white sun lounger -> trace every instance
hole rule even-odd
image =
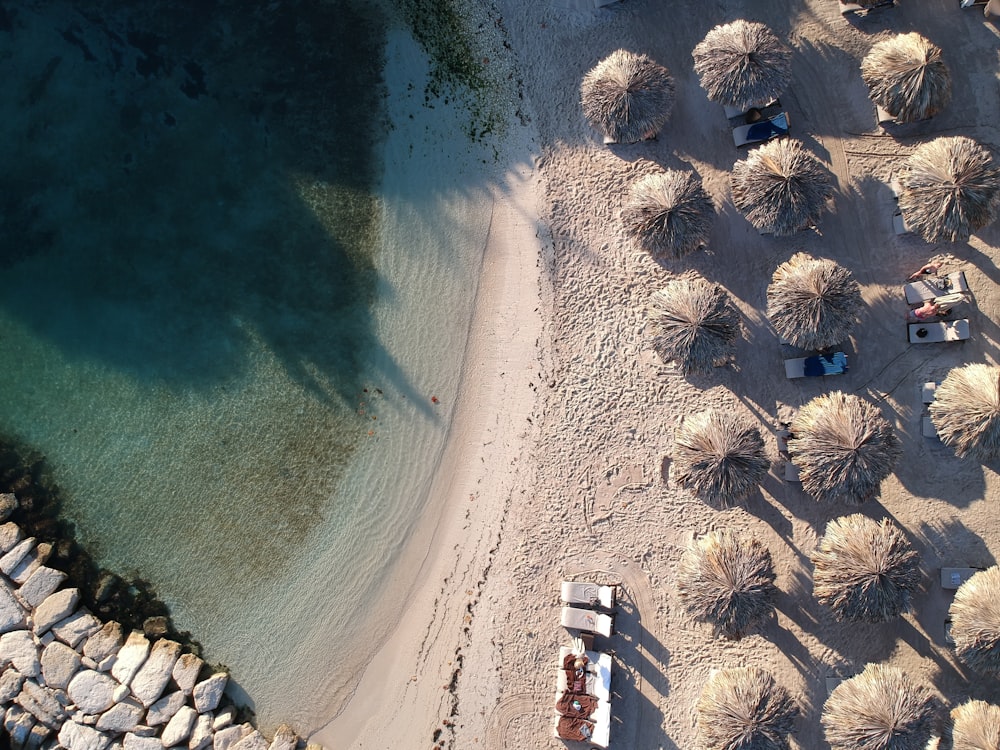
[[[592,610],[567,606],[562,608],[561,619],[561,625],[567,628],[596,633],[608,637],[613,634],[613,618],[606,614],[596,612]]]
[[[567,604],[579,604],[590,607],[600,606],[606,609],[612,609],[615,605],[615,586],[601,586],[587,582],[575,582],[563,581],[561,585],[561,601]]]
[[[939,436],[930,416],[924,415],[921,419],[921,431],[923,436],[927,438],[935,438]]]
[[[776,98],[768,103],[755,105],[742,109],[736,107],[724,105],[725,116],[729,119],[744,116],[751,109],[763,110],[772,107],[780,107],[780,100]]]
[[[964,272],[955,272],[943,278],[935,277],[904,284],[904,294],[908,304],[918,304],[946,294],[957,293],[969,293],[969,287]]]
[[[880,106],[876,106],[876,113],[878,124],[881,126],[896,124],[896,117]]]
[[[970,339],[969,319],[958,319],[950,321],[922,322],[908,325],[909,344],[950,342]]]
[[[784,480],[790,482],[801,482],[800,469],[790,460],[784,462]]]
[[[970,578],[981,570],[977,568],[966,567],[962,568],[941,568],[941,585],[943,589],[954,590],[958,588]]]
[[[602,701],[610,701],[611,677],[612,658],[610,654],[591,651],[584,652],[588,659],[586,692]],[[568,682],[562,666],[567,656],[572,653],[572,648],[564,646],[560,648],[557,687],[557,699],[568,688]]]
[[[924,382],[921,388],[921,392],[922,402],[925,404],[930,404],[934,399],[938,385],[935,381]]]
[[[897,210],[893,215],[892,219],[893,223],[893,228],[896,235],[901,235],[910,233],[911,231],[904,218],[901,212]]]

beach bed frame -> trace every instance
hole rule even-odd
[[[561,601],[566,604],[575,605],[581,605],[592,608],[601,608],[607,610],[613,610],[616,604],[616,587],[596,584],[588,582],[580,582],[562,581],[561,586]]]
[[[614,633],[613,616],[588,609],[570,606],[564,606],[561,613],[561,625],[569,629],[598,634],[609,638]]]
[[[949,321],[924,322],[908,324],[908,336],[910,344],[940,343],[967,340],[971,337],[969,319],[958,319]]]
[[[982,570],[981,568],[967,567],[951,567],[949,568],[941,568],[941,588],[948,590],[956,590],[971,577]]]

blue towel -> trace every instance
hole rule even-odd
[[[842,352],[837,352],[830,356],[818,355],[806,358],[804,364],[804,372],[805,376],[820,376],[842,374],[848,371],[846,354]]]
[[[788,130],[786,115],[782,113],[771,119],[753,124],[748,130],[746,136],[748,141],[765,141],[777,134],[787,134]]]

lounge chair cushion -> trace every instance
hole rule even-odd
[[[908,325],[909,344],[927,343],[936,343],[965,340],[970,338],[969,319],[957,319],[959,320],[915,323]]]

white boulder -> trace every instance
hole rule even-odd
[[[121,625],[113,621],[108,621],[99,630],[89,636],[83,648],[83,655],[99,663],[112,655],[117,654],[122,645],[123,637]]]
[[[221,672],[214,674],[205,680],[195,685],[192,695],[195,707],[200,714],[215,710],[218,706],[228,681],[228,673]]]
[[[125,643],[119,651],[116,662],[111,669],[111,673],[120,683],[128,685],[146,660],[150,649],[150,643],[141,631],[133,631],[128,636]]]
[[[49,596],[58,589],[67,578],[66,574],[61,571],[42,565],[37,567],[17,591],[17,595],[27,607],[34,608],[38,606]]]
[[[143,737],[131,732],[124,735],[123,742],[123,750],[163,750],[164,746],[159,737]]]
[[[13,747],[22,747],[27,740],[32,728],[35,724],[35,718],[29,713],[16,704],[8,706],[3,718],[3,725],[9,736]]]
[[[80,593],[78,588],[61,589],[50,595],[36,608],[33,616],[35,633],[40,635],[57,623],[63,620],[74,612],[79,601]]]
[[[27,677],[37,677],[40,673],[40,667],[38,647],[30,631],[24,630],[16,630],[2,634],[0,638],[0,663],[11,663],[18,672]]]
[[[202,750],[207,747],[212,743],[214,732],[212,724],[214,719],[211,714],[198,714],[196,721],[190,735],[188,746],[189,750]]]
[[[232,705],[228,705],[216,711],[213,721],[213,729],[217,731],[231,724],[235,721],[236,713],[236,708]]]
[[[40,543],[21,560],[10,573],[9,576],[13,581],[20,585],[25,583],[28,579],[51,555],[52,545],[48,543]]]
[[[26,620],[27,611],[16,599],[13,591],[6,581],[0,578],[0,634],[24,627]]]
[[[145,705],[149,706],[159,698],[171,677],[173,668],[179,656],[182,647],[179,643],[169,640],[160,640],[154,644],[147,659],[133,678],[131,684],[133,695]]]
[[[7,706],[20,693],[24,678],[15,668],[9,666],[0,676],[0,704]]]
[[[19,542],[15,546],[0,557],[0,571],[10,579],[12,572],[15,569],[34,547],[36,540],[33,538],[28,538]]]
[[[231,750],[268,750],[269,743],[266,739],[258,730],[255,729],[241,739],[231,747]]]
[[[96,726],[98,730],[119,734],[133,731],[142,719],[145,709],[142,705],[133,699],[129,698],[117,703],[102,714],[98,719]]]
[[[59,639],[76,649],[87,637],[100,630],[102,623],[95,616],[81,609],[53,625],[50,631]]]
[[[186,705],[181,707],[165,726],[161,735],[161,740],[165,747],[172,747],[188,740],[196,720],[199,714],[191,707]]]
[[[16,523],[8,522],[0,525],[0,553],[6,553],[17,545],[20,541],[22,537],[22,531]]]
[[[39,722],[52,729],[57,729],[68,715],[65,707],[69,699],[64,692],[44,687],[33,680],[27,679],[23,682],[21,691],[15,699],[16,703],[35,717]]]
[[[243,727],[236,725],[231,725],[215,732],[213,742],[213,750],[228,750],[243,738]]]
[[[146,722],[149,726],[155,726],[167,723],[186,702],[186,696],[178,690],[162,697],[151,705],[147,713]]]
[[[58,641],[53,641],[42,649],[41,660],[41,671],[43,680],[46,686],[65,690],[73,676],[77,673],[81,665],[81,658],[75,650]]]
[[[269,750],[295,750],[298,740],[297,736],[293,729],[287,724],[281,724],[276,730],[273,738],[269,746]]]
[[[67,721],[62,726],[58,734],[59,744],[68,750],[106,750],[111,741],[109,736],[88,726],[82,725],[72,721]]]
[[[80,711],[86,714],[99,714],[110,708],[114,703],[114,696],[118,683],[108,674],[90,670],[85,670],[76,674],[70,682],[67,691],[70,698]]]
[[[183,693],[190,695],[205,662],[195,655],[190,653],[185,653],[180,656],[174,666],[172,672],[172,677],[175,682]]]

